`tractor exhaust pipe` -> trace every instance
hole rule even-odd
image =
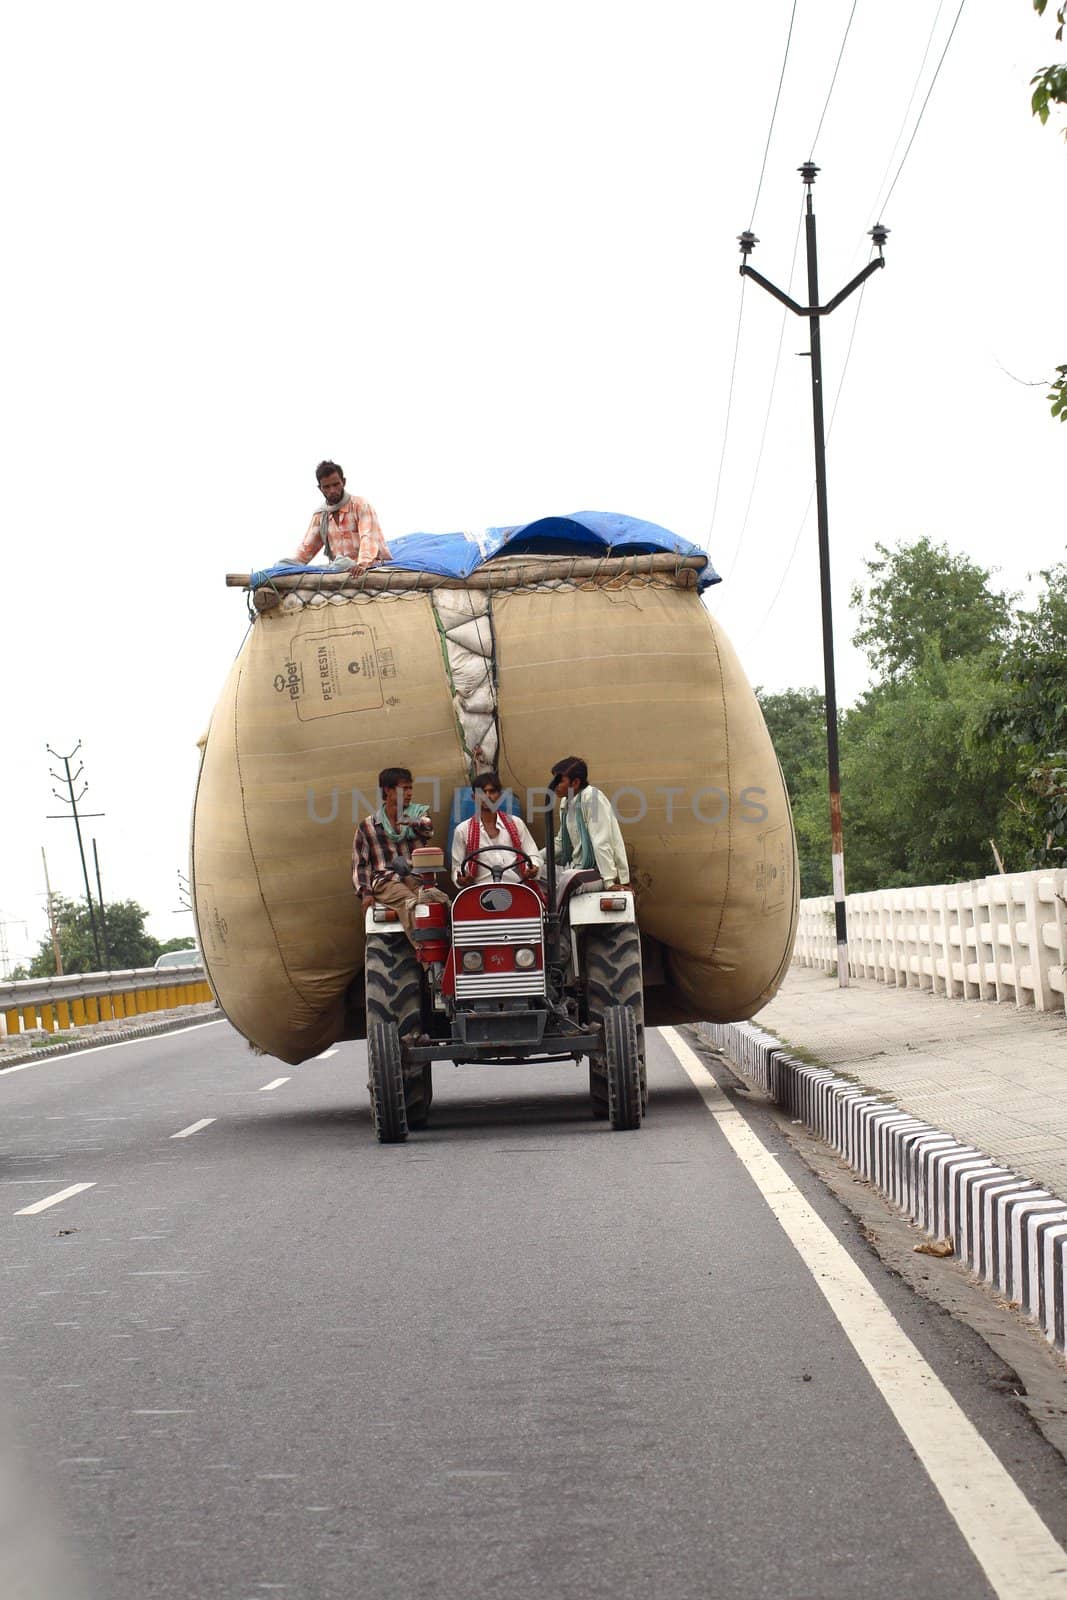
[[[555,809],[554,796],[551,790],[545,790],[551,803],[545,815],[545,852],[546,886],[548,898],[548,910],[546,916],[546,965],[558,965],[560,942],[560,918],[557,910],[556,877],[556,867],[554,851],[554,835]]]

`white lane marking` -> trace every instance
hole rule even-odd
[[[0,1066],[0,1077],[41,1065],[46,1065],[75,1056],[82,1057],[110,1049],[126,1047],[133,1044],[144,1044],[172,1037],[179,1033],[188,1033],[207,1027],[218,1025],[227,1019],[220,1018],[197,1024],[190,1024],[161,1033],[132,1039],[115,1041],[109,1044],[69,1051],[37,1061],[26,1062],[6,1067]],[[64,1042],[57,1038],[56,1043]]]
[[[281,1077],[261,1086],[259,1092],[265,1092],[273,1090],[290,1081],[290,1077]]]
[[[1063,1600],[1067,1555],[998,1459],[908,1337],[849,1254],[801,1194],[692,1049],[672,1028],[660,1032],[799,1254],[917,1455],[996,1594],[1003,1600]]]
[[[313,1059],[323,1060],[328,1059],[338,1053],[338,1047],[334,1046],[329,1048]]]
[[[173,1139],[179,1139],[188,1137],[200,1131],[215,1122],[217,1119],[213,1117],[207,1117],[199,1120],[170,1136]]]
[[[95,1182],[82,1182],[68,1187],[31,1205],[16,1211],[14,1215],[33,1215],[41,1212],[65,1200],[94,1186]]]

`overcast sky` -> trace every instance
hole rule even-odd
[[[586,508],[622,511],[661,523],[706,547],[727,580],[709,599],[756,683],[775,688],[821,681],[810,398],[806,329],[754,285],[746,286],[728,434],[723,445],[741,295],[736,235],[750,224],[793,0],[737,5],[602,0],[452,3],[156,6],[62,1],[9,14],[0,77],[0,122],[8,155],[4,265],[5,722],[0,907],[10,959],[22,957],[45,932],[39,847],[47,845],[54,888],[76,896],[81,882],[71,825],[53,821],[46,749],[82,744],[106,898],[138,898],[160,939],[191,931],[191,918],[175,915],[200,734],[246,628],[245,599],[222,579],[289,552],[315,507],[314,462],[332,455],[376,507],[387,535],[493,525]],[[926,534],[993,567],[1010,590],[1064,554],[1067,427],[1051,422],[1038,381],[1066,359],[1067,153],[1061,133],[1030,118],[1028,78],[1064,52],[1027,0],[968,0],[883,220],[891,228],[885,270],[823,324],[828,405],[856,330],[830,446],[830,512],[841,701],[862,692],[866,670],[849,643],[848,591],[875,543]],[[958,9],[958,0],[859,0],[814,155],[823,300],[858,270]],[[811,153],[852,0],[800,0],[756,221],[756,266],[781,285],[788,282],[804,188],[795,170]]]

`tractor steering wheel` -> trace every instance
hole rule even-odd
[[[468,864],[490,851],[506,850],[522,862],[532,867],[537,866],[528,854],[510,845],[497,845],[493,846],[484,846],[477,850],[469,853],[464,857],[459,870],[460,876],[466,876]],[[492,880],[496,884],[502,882],[504,871],[513,870],[515,863],[502,865],[498,864],[492,865],[486,863]]]

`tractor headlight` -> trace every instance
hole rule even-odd
[[[534,948],[520,947],[515,950],[514,955],[515,967],[524,970],[529,970],[535,966],[537,957]]]
[[[481,951],[475,950],[468,950],[463,953],[462,960],[462,969],[467,972],[477,972],[482,970],[484,963]]]

